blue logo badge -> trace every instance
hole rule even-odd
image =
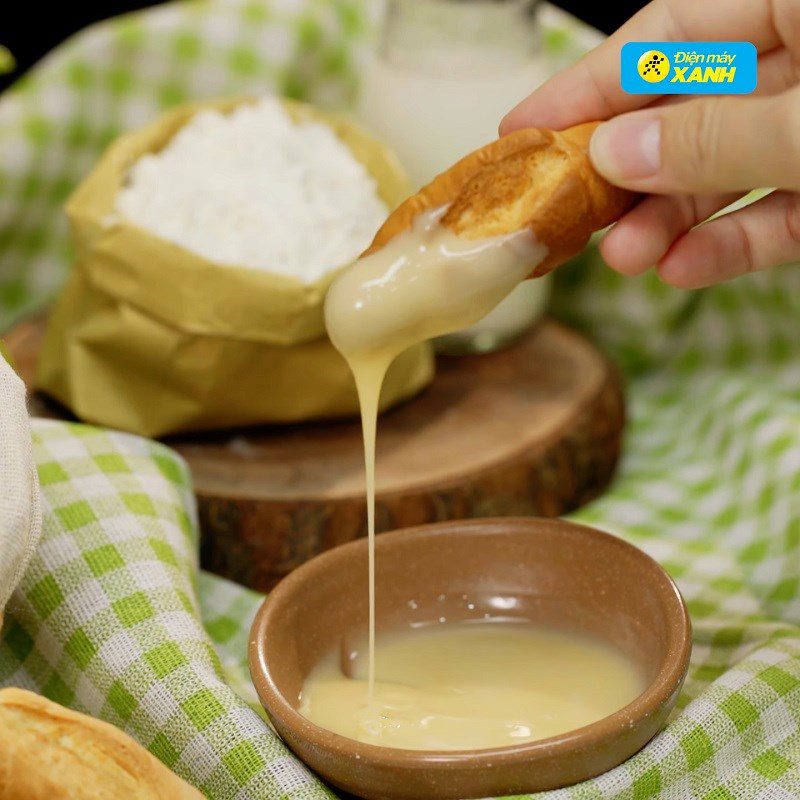
[[[751,42],[629,42],[621,48],[621,85],[624,91],[634,94],[747,94],[753,92],[757,84],[757,50]]]

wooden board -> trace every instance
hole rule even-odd
[[[596,497],[610,481],[619,455],[624,416],[622,392],[616,370],[581,336],[556,323],[546,322],[514,346],[492,355],[439,358],[434,384],[418,397],[382,415],[378,425],[376,527],[380,531],[438,520],[497,515],[560,515]],[[202,536],[201,559],[205,568],[262,591],[312,555],[366,533],[362,444],[359,423],[353,420],[170,438],[168,443],[188,459],[199,503]],[[3,338],[19,371],[30,385],[43,330],[43,317],[19,323]],[[51,416],[65,413],[35,394],[31,399],[33,412]]]

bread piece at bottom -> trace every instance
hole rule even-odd
[[[29,691],[8,687],[0,691],[0,800],[202,800],[203,795],[172,772],[144,748],[116,727],[63,707]]]

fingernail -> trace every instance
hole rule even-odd
[[[658,173],[660,165],[660,120],[651,117],[639,118],[632,116],[617,118],[604,123],[597,128],[590,141],[590,157],[596,169],[611,181],[623,181],[649,177]]]

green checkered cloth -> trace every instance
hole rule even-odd
[[[58,702],[106,720],[130,732],[165,763],[212,798],[312,798],[329,796],[303,766],[296,762],[260,716],[229,686],[225,667],[208,634],[244,652],[246,632],[243,628],[258,596],[207,576],[203,603],[224,608],[230,617],[216,616],[212,607],[204,610],[208,631],[203,628],[197,581],[197,522],[189,475],[184,463],[166,447],[141,438],[76,424],[37,420],[34,429],[34,453],[43,495],[44,517],[41,544],[9,605],[0,646],[0,685],[14,685],[40,692]],[[236,632],[225,623],[236,619]]]
[[[604,267],[594,249],[557,275],[554,311],[595,338],[624,367],[629,379],[630,417],[625,453],[617,481],[606,495],[573,517],[611,531],[649,551],[677,580],[691,609],[696,639],[690,672],[672,721],[641,753],[600,778],[541,797],[592,800],[663,798],[770,800],[800,797],[800,270],[792,265],[691,294],[670,289],[651,276],[625,280]],[[35,450],[44,497],[44,540],[7,614],[0,644],[0,685],[21,685],[120,725],[210,797],[312,800],[334,796],[289,753],[259,715],[246,667],[247,630],[260,597],[233,584],[197,571],[196,517],[185,466],[168,448],[139,438],[80,425],[35,421]],[[48,299],[65,275],[70,254],[59,204],[112,136],[181,99],[274,89],[337,108],[351,101],[376,7],[353,0],[219,0],[166,6],[90,29],[61,47],[20,86],[0,99],[0,315],[5,322]],[[545,44],[554,62],[572,56],[593,41],[578,25],[546,8]]]

